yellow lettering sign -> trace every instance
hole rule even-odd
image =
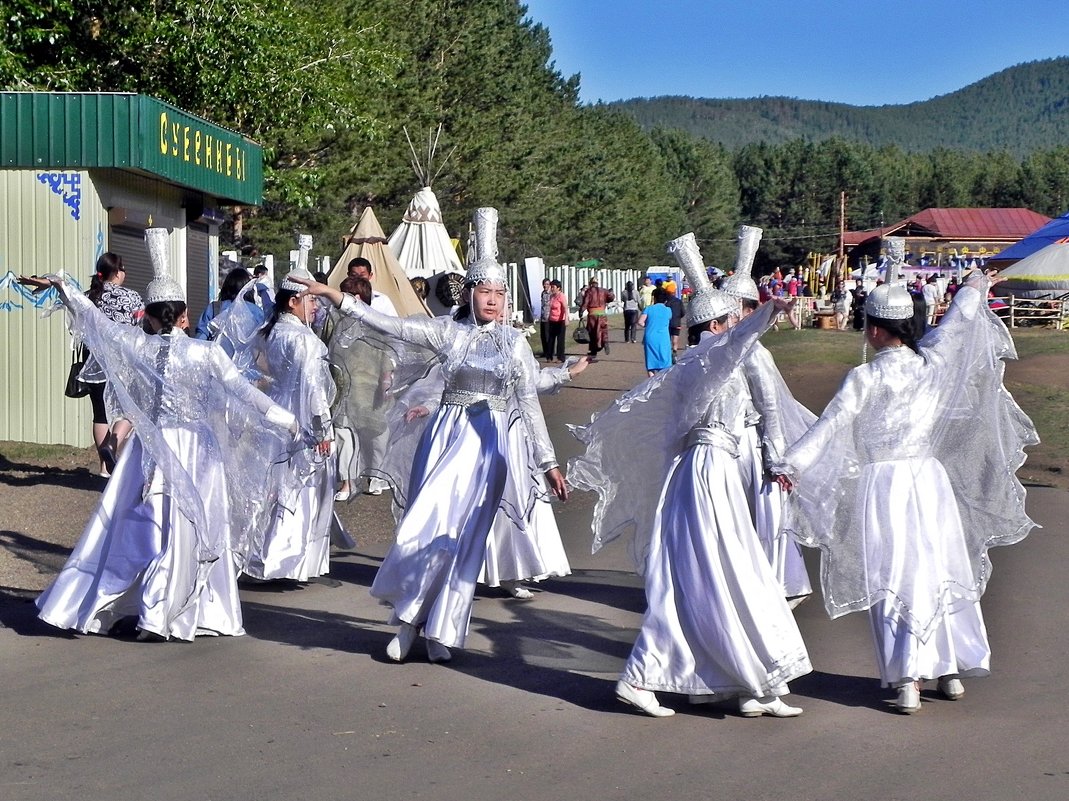
[[[167,116],[166,112],[162,112],[160,116],[160,149],[161,155],[166,155],[167,151],[166,137],[167,123]]]
[[[179,158],[186,163],[191,162],[197,166],[244,182],[247,178],[247,153],[240,143],[227,142],[199,129],[195,124],[186,124],[172,120],[166,110],[159,113],[159,134],[158,147],[161,156]]]

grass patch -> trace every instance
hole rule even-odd
[[[79,462],[84,461],[89,449],[62,445],[43,444],[12,441],[0,441],[0,458],[9,462],[38,462],[50,464],[75,461]]]
[[[831,364],[848,367],[856,366],[862,362],[862,335],[858,332],[814,329],[769,331],[760,340],[773,355],[779,366],[792,365]]]

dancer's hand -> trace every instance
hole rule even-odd
[[[573,379],[585,370],[590,365],[589,356],[584,356],[579,358],[577,362],[569,367],[568,370],[569,376]]]
[[[421,405],[410,407],[406,412],[404,417],[405,423],[410,423],[418,419],[428,416],[431,413],[428,407]]]
[[[771,301],[774,307],[781,313],[789,313],[793,308],[796,302],[795,299],[788,300],[781,297],[774,297]]]
[[[315,447],[316,450],[319,455],[325,457],[330,456],[331,450],[332,440],[326,439],[317,443]]]
[[[51,287],[58,287],[60,282],[58,278],[44,278],[36,276],[30,276],[18,275],[17,282],[22,285],[32,287],[35,294]]]
[[[562,472],[557,466],[545,472],[545,476],[552,492],[562,501],[567,501],[568,495],[568,489]]]
[[[793,483],[789,477],[781,474],[774,477],[776,482],[781,488],[784,491],[790,493],[793,489]]]

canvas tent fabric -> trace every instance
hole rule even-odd
[[[403,217],[402,221],[389,238],[389,246],[408,278],[424,277],[432,287],[428,302],[434,312],[440,314],[448,313],[449,309],[440,303],[434,290],[440,280],[447,280],[446,274],[464,275],[465,271],[444,223],[437,198],[429,186],[424,186],[414,196]]]
[[[1063,239],[1069,239],[1069,212],[1062,216],[1052,220],[1018,242],[1002,251],[989,261],[994,265],[1007,264],[1019,261]]]
[[[1021,298],[1053,298],[1069,293],[1069,238],[1049,245],[1008,267],[999,274],[1007,280],[994,286],[996,293],[1002,295],[1011,295]]]
[[[349,262],[355,257],[367,258],[373,266],[373,288],[389,297],[401,317],[416,315],[431,316],[431,312],[413,288],[404,270],[394,254],[371,206],[364,209],[358,222],[346,240],[346,246],[328,277],[328,284],[337,290],[346,276]]]

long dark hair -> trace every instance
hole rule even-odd
[[[300,293],[296,291],[284,289],[280,289],[276,294],[274,308],[271,316],[266,324],[261,330],[261,334],[265,340],[269,337],[272,331],[279,319],[280,315],[289,311],[290,301]]]
[[[167,334],[171,332],[179,318],[187,308],[187,304],[183,301],[159,301],[146,305],[145,314],[161,322],[162,326],[158,333]]]
[[[92,276],[87,296],[94,305],[98,304],[103,293],[104,283],[108,281],[124,268],[122,257],[118,254],[109,251],[102,254],[97,261],[94,275]]]
[[[240,267],[236,267],[228,272],[221,287],[219,295],[219,301],[232,301],[236,299],[241,289],[251,280],[251,276],[246,268]]]
[[[913,317],[895,320],[887,320],[872,316],[866,316],[866,324],[884,329],[889,334],[899,339],[914,352],[919,353],[918,341],[925,334],[926,316],[926,310],[923,296],[917,295],[911,295],[913,302]]]

